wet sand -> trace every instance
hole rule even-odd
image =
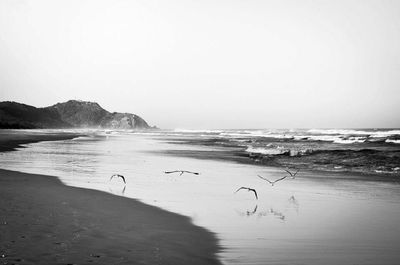
[[[64,185],[55,177],[23,173],[5,170],[0,170],[0,251],[0,261],[5,264],[220,264],[216,257],[216,253],[220,250],[215,235],[203,228],[193,225],[189,218],[144,204],[136,200],[112,195],[104,192],[72,187]],[[28,143],[29,139],[25,135],[23,142],[4,140],[0,142],[5,150],[13,149],[21,143]],[[39,141],[36,135],[32,141]],[[51,140],[57,140],[56,136]]]
[[[22,145],[30,143],[34,143],[43,141],[47,141],[66,140],[81,136],[83,134],[73,133],[45,133],[41,132],[17,133],[13,133],[12,130],[0,130],[0,152],[13,151],[17,149],[22,147]]]

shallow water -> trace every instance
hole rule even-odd
[[[285,175],[281,169],[223,161],[205,160],[164,155],[159,151],[192,149],[212,151],[214,147],[206,146],[177,145],[154,139],[154,135],[144,135],[125,133],[105,134],[83,137],[72,140],[36,143],[14,152],[0,153],[0,168],[59,176],[64,183],[75,186],[101,190],[136,199],[191,217],[195,224],[203,226],[216,233],[224,250],[220,255],[222,261],[228,264],[397,264],[400,257],[400,227],[398,223],[400,215],[400,185],[395,183],[353,180],[335,175],[300,172],[296,179],[287,179],[278,183],[273,187],[255,175],[259,174],[270,179],[276,179]],[[182,169],[199,172],[199,176],[188,174],[164,174],[163,171]],[[255,199],[254,194],[243,190],[234,193],[241,185],[257,189],[259,200]],[[123,174],[127,180],[126,187],[120,179],[109,180],[113,173]]]

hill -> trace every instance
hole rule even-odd
[[[39,128],[102,128],[125,129],[147,129],[151,128],[144,119],[134,114],[128,113],[109,112],[101,107],[98,103],[85,101],[71,100],[66,102],[43,108],[38,108],[28,105],[10,101],[0,102],[0,128],[26,129]]]

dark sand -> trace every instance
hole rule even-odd
[[[55,177],[22,173],[0,169],[0,264],[220,264],[216,257],[216,253],[220,250],[215,235],[203,228],[193,225],[189,218],[147,205],[135,200],[116,196],[98,191],[72,187],[64,185]],[[19,142],[14,140],[11,144],[6,141],[7,150],[18,146]]]
[[[35,132],[27,133],[13,133],[8,130],[0,130],[0,152],[13,151],[17,148],[23,147],[21,145],[30,143],[34,143],[44,141],[68,140],[82,135],[83,134],[71,133],[39,133],[41,132],[33,133]]]

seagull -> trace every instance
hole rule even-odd
[[[180,176],[185,173],[189,173],[191,174],[198,175],[201,173],[194,172],[183,170],[176,170],[172,171],[166,171],[163,173],[168,174],[180,172]]]
[[[259,175],[257,175],[258,177],[266,181],[272,185],[270,186],[274,186],[274,184],[280,181],[285,179],[287,176],[285,176],[274,181],[271,181]]]
[[[251,188],[245,187],[240,187],[239,189],[235,191],[236,194],[239,190],[243,189],[247,189],[246,190],[254,192],[256,198],[258,201],[258,198],[256,190]]]
[[[121,175],[117,174],[115,174],[111,176],[110,181],[114,178],[112,177],[118,177],[122,178],[122,179],[126,185],[125,177]]]
[[[296,174],[299,172],[299,168],[294,174],[289,171],[290,170],[284,170],[288,173],[289,173],[292,179],[295,179]]]

